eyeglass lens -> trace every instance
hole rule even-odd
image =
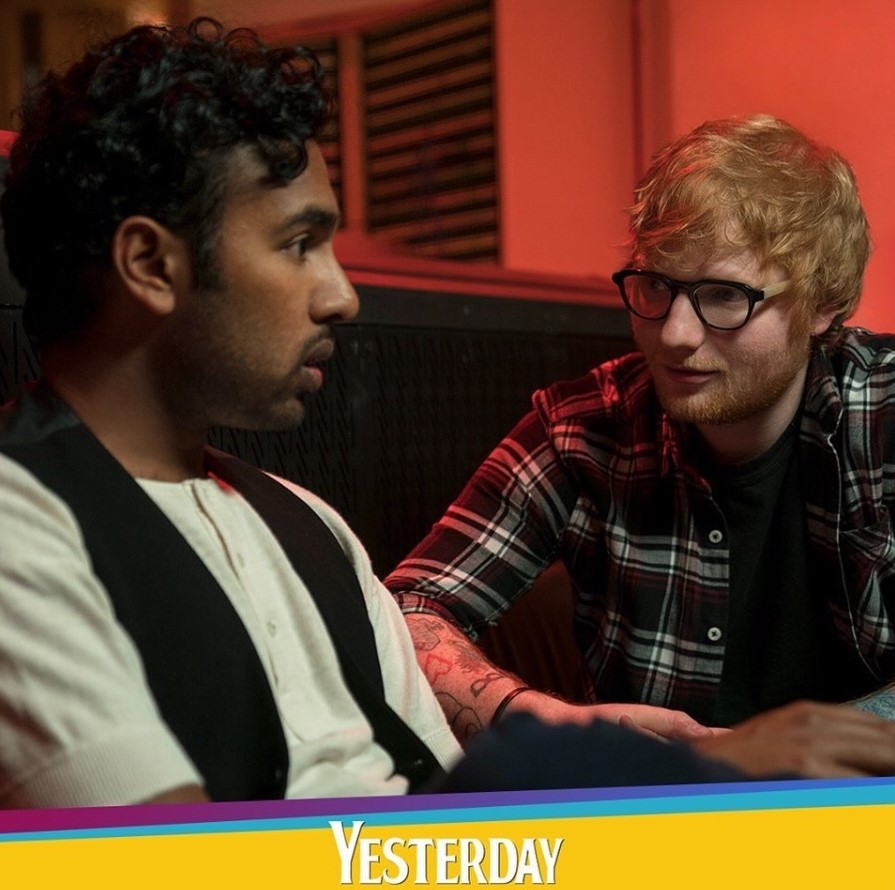
[[[702,284],[692,290],[693,299],[706,323],[719,328],[735,328],[743,324],[749,315],[750,299],[746,292],[732,285]],[[669,310],[675,293],[664,280],[648,275],[631,275],[624,279],[625,291],[630,307],[634,313],[648,319],[663,318]]]

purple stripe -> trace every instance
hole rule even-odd
[[[709,794],[721,796],[733,793],[813,787],[839,787],[843,781],[817,782],[791,781],[787,782],[756,782],[732,784],[560,790],[556,791],[503,792],[380,797],[338,798],[253,802],[55,809],[49,810],[24,810],[0,812],[0,834],[9,833],[195,824],[263,820],[284,820],[308,817],[323,817],[367,813],[411,813],[436,810],[510,806],[519,807],[542,804],[651,798],[686,797]]]

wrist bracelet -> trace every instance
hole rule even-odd
[[[533,687],[527,686],[519,686],[508,693],[498,705],[493,714],[490,723],[491,726],[495,726],[503,716],[509,704],[519,695],[527,691],[531,691]]]

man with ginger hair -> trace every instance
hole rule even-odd
[[[423,666],[458,734],[472,734],[506,712],[529,710],[549,721],[585,721],[599,715],[670,737],[690,737],[701,750],[738,762],[734,741],[773,721],[782,743],[819,725],[864,716],[837,704],[863,697],[861,708],[891,713],[895,657],[895,542],[889,517],[895,500],[895,338],[843,326],[857,306],[870,243],[853,172],[842,158],[778,119],[755,116],[708,122],[660,151],[638,187],[630,225],[630,263],[612,276],[630,313],[637,352],[605,363],[578,380],[553,385],[533,395],[533,409],[492,453],[444,516],[385,582],[402,603]],[[473,642],[481,629],[494,621],[558,558],[566,564],[576,594],[575,635],[590,672],[589,704],[570,704],[526,686],[485,659]],[[860,775],[875,771],[829,738],[808,758],[809,772]],[[740,726],[740,731],[701,736],[691,719],[713,726]],[[787,753],[776,766],[795,767]]]

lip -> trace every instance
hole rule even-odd
[[[712,378],[717,372],[715,371],[672,366],[664,366],[664,371],[669,380],[682,385],[696,386],[704,384]]]
[[[335,349],[335,343],[333,339],[327,338],[318,343],[307,353],[302,364],[302,375],[304,380],[303,391],[308,392],[315,392],[323,386],[324,380],[324,372],[321,365],[333,356]]]
[[[321,388],[324,382],[324,373],[321,367],[314,365],[306,365],[302,366],[302,385],[301,387],[304,392],[316,392]]]
[[[305,357],[302,365],[311,366],[327,361],[333,356],[335,349],[335,342],[331,339],[326,339],[317,344]]]

